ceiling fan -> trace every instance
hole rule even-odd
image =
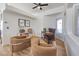
[[[38,3],[32,3],[35,5],[32,9],[38,8],[38,6],[40,10],[42,10],[42,6],[48,6],[47,2],[46,4]]]

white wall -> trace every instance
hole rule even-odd
[[[41,36],[41,32],[43,29],[43,17],[44,19],[43,15],[39,14],[35,14],[35,16],[38,18],[32,21],[32,25],[33,23],[32,27],[34,31],[37,36]]]
[[[57,13],[45,16],[44,15],[43,25],[44,27],[49,28],[49,27],[52,28],[56,28],[57,25],[56,24],[57,19],[62,18],[64,21],[64,16],[62,12],[61,13]]]
[[[50,15],[48,16],[44,16],[43,25],[44,28],[56,28],[56,15]]]
[[[75,25],[73,21],[74,21],[76,20],[72,18],[75,17],[73,15],[73,11],[74,13],[73,8],[69,8],[68,10],[67,8],[67,16],[66,14],[67,19],[65,21],[65,29],[66,27],[65,34],[65,42],[64,40],[67,51],[67,54],[73,56],[79,56],[79,50],[78,52],[79,48],[79,38],[77,38],[74,34],[73,29],[74,31],[74,25]]]
[[[3,16],[4,19],[2,20],[4,21],[3,26],[3,40],[2,38],[3,46],[5,44],[9,44],[10,43],[10,39],[12,36],[16,36],[18,33],[20,28],[18,26],[18,19],[20,18],[21,19],[25,19],[30,20],[30,19],[26,17],[21,15],[14,12],[9,11],[5,10],[3,14],[4,18]],[[26,30],[28,29],[26,27],[22,27]],[[6,20],[7,23],[5,23]],[[9,27],[9,29],[6,28]]]
[[[1,13],[0,15],[0,21],[1,19]]]

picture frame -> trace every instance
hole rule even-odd
[[[20,27],[24,27],[25,26],[25,22],[24,19],[18,19],[18,26]]]
[[[25,20],[25,25],[26,27],[30,27],[30,20]]]

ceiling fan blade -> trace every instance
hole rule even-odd
[[[39,6],[48,6],[48,4],[42,4]]]
[[[38,5],[38,3],[34,3],[32,4]]]
[[[38,5],[32,8],[33,9],[34,9],[38,7]]]

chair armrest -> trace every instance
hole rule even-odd
[[[57,48],[55,47],[45,47],[39,46],[35,46],[33,47],[32,48],[32,53],[33,55],[42,56],[56,56],[57,54]]]

